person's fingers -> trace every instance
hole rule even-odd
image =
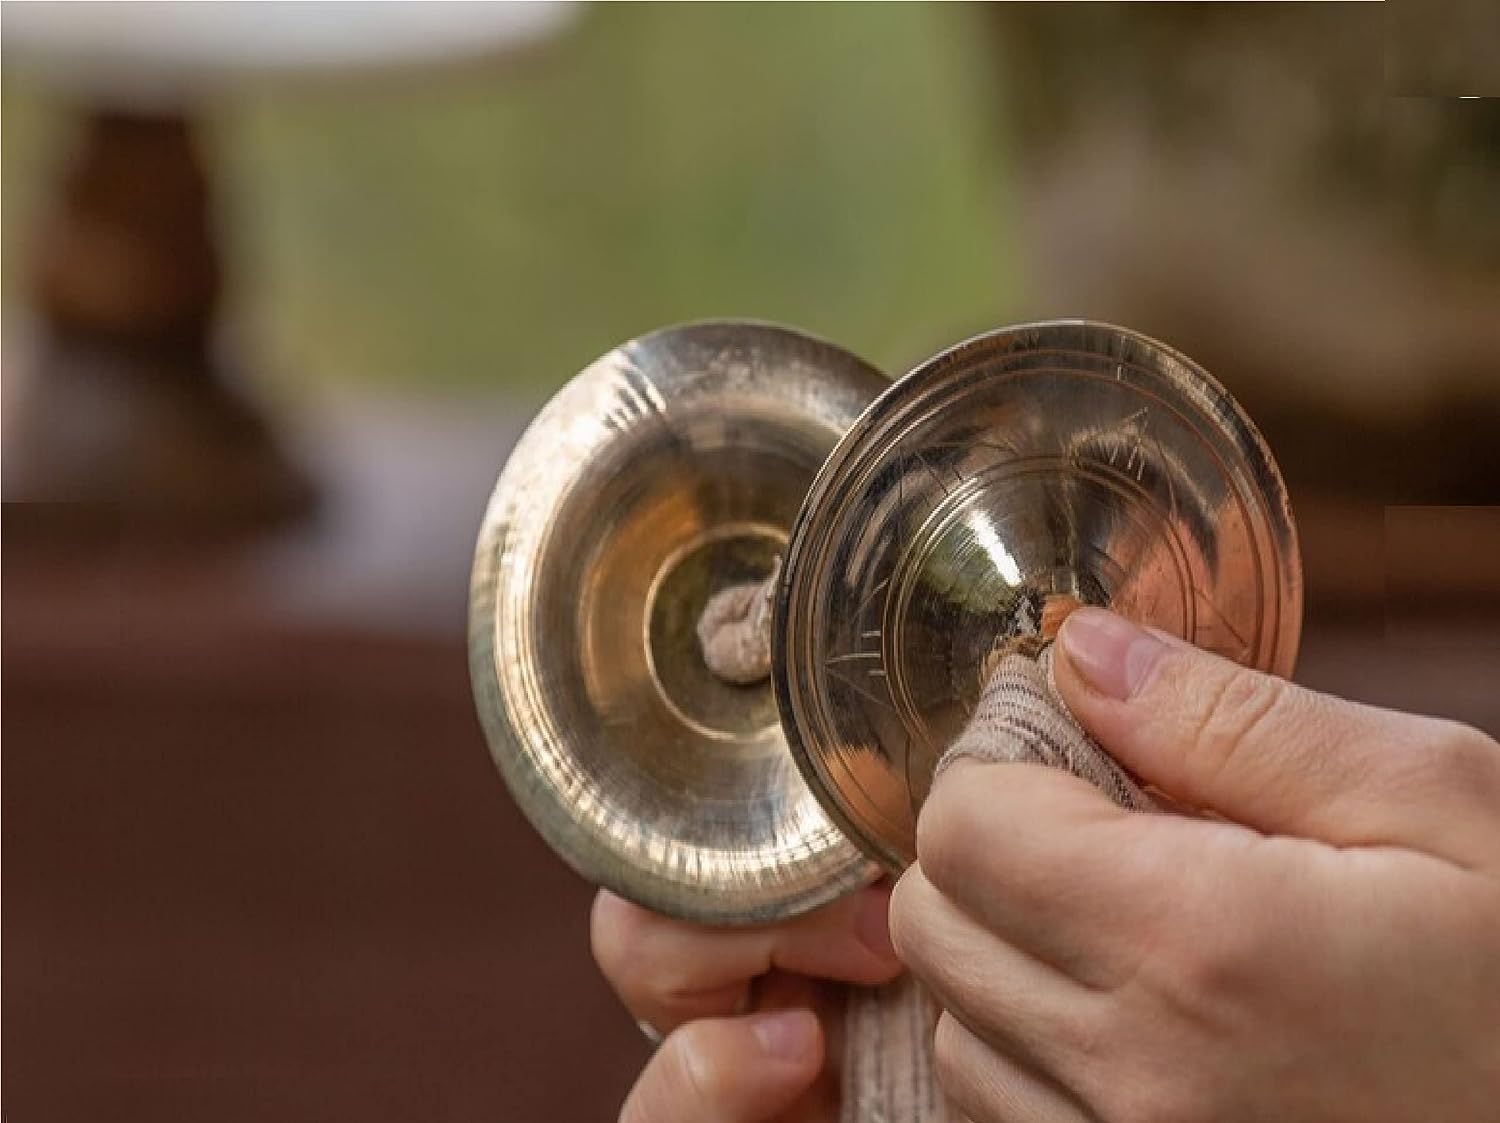
[[[1139,959],[1139,935],[1166,907],[1182,910],[1210,883],[1218,864],[1204,861],[1221,833],[1239,830],[1229,826],[1124,811],[1086,782],[1054,768],[1031,764],[958,761],[941,773],[920,813],[917,830],[918,867],[935,889],[1003,940],[1092,987],[1109,987]],[[1185,867],[1181,857],[1191,847],[1199,862]],[[1203,837],[1185,838],[1190,829]]]
[[[633,1015],[663,1032],[692,1019],[741,1012],[748,1001],[750,980],[774,970],[864,985],[877,985],[898,976],[902,968],[890,945],[887,919],[889,888],[875,885],[813,913],[772,926],[737,928],[709,928],[653,913],[602,890],[595,899],[591,928],[593,952],[598,966]]]
[[[771,1120],[793,1104],[815,1082],[823,1065],[824,1045],[818,1018],[809,1010],[782,1010],[739,1017],[693,1021],[670,1034],[645,1067],[622,1107],[620,1123],[760,1123]]]
[[[841,1100],[844,1044],[844,1018],[848,996],[847,987],[842,984],[779,971],[773,971],[756,979],[752,986],[751,1009],[755,1012],[789,1009],[811,1009],[818,1017],[823,1030],[824,1044],[824,1064],[815,1082],[792,1105],[777,1116],[778,1123],[801,1123],[836,1118]]]
[[[1088,1052],[1100,1033],[1107,997],[995,936],[951,902],[927,880],[920,865],[912,865],[897,885],[892,898],[892,934],[906,966],[929,988],[938,1003],[986,1041],[1041,1071],[1053,1071]]]
[[[1089,1123],[1094,1118],[1062,1085],[986,1045],[950,1013],[946,1012],[938,1020],[934,1042],[934,1063],[938,1081],[954,1106],[972,1123]]]
[[[1054,668],[1059,692],[1081,724],[1126,768],[1175,799],[1269,833],[1294,835],[1340,845],[1401,845],[1464,861],[1487,835],[1500,795],[1500,745],[1467,726],[1345,702],[1251,670],[1098,609],[1079,609],[1061,625]]]

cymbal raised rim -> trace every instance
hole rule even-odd
[[[915,820],[938,757],[965,723],[982,685],[982,665],[998,643],[1038,627],[1050,599],[1105,605],[1261,669],[1290,674],[1300,635],[1302,584],[1296,532],[1284,483],[1263,438],[1228,392],[1190,359],[1139,332],[1080,320],[1026,324],[986,333],[939,353],[890,386],[850,428],[818,473],[793,529],[774,610],[773,680],[792,755],[831,819],[883,868],[897,873],[914,859]]]
[[[657,912],[714,924],[767,922],[810,910],[870,881],[878,872],[826,817],[789,757],[771,687],[732,687],[710,680],[697,649],[683,638],[706,596],[728,583],[757,577],[780,550],[809,483],[840,435],[889,382],[875,368],[822,340],[776,325],[728,320],[667,328],[624,344],[590,365],[548,402],[514,448],[496,484],[478,536],[470,587],[469,658],[476,703],[493,758],[524,814],[554,850],[585,878]]]

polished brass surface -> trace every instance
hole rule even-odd
[[[942,353],[893,385],[846,352],[786,329],[743,323],[698,324],[659,332],[618,348],[579,375],[540,414],[507,462],[484,520],[471,583],[470,655],[478,707],[496,760],[521,806],[548,841],[582,874],[660,912],[719,923],[763,921],[804,911],[912,860],[915,820],[937,759],[965,723],[997,651],[1033,647],[1078,603],[1105,605],[1249,665],[1288,674],[1295,656],[1301,617],[1301,571],[1287,493],[1265,444],[1230,395],[1188,359],[1142,335],[1101,324],[1058,322],[998,330]],[[725,588],[765,579],[784,550],[771,639],[774,685],[731,686],[709,672],[695,631],[708,598]]]
[[[613,350],[573,379],[542,411],[514,450],[495,488],[477,544],[470,594],[470,664],[478,708],[494,758],[520,805],[543,836],[584,876],[658,911],[712,922],[753,922],[804,911],[870,880],[875,869],[828,819],[806,787],[787,750],[770,682],[738,687],[717,680],[705,668],[694,627],[710,594],[769,574],[812,479],[835,442],[888,383],[876,370],[834,346],[790,330],[752,323],[705,323],[659,331]]]
[[[985,667],[997,645],[1036,634],[1074,602],[1105,606],[1249,665],[1287,675],[1295,658],[1301,619],[1301,574],[1294,527],[1283,482],[1265,443],[1227,392],[1186,357],[1133,331],[1087,322],[1054,322],[998,330],[942,352],[890,387],[847,433],[818,474],[793,531],[775,608],[774,676],[781,715],[794,756],[830,815],[864,851],[888,870],[899,871],[913,860],[915,820],[938,758],[964,725],[979,694]]]

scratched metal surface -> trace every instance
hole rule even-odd
[[[1301,571],[1294,527],[1283,481],[1266,445],[1230,394],[1190,360],[1143,335],[1081,320],[1004,328],[944,351],[893,385],[847,434],[819,473],[792,536],[776,607],[775,683],[792,753],[833,819],[881,866],[899,871],[913,859],[915,820],[938,757],[965,723],[979,692],[986,657],[1006,639],[1042,633],[1045,618],[1077,602],[1103,605],[1249,665],[1290,674],[1301,623]]]

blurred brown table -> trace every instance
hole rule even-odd
[[[593,971],[586,934],[591,889],[565,870],[520,818],[493,769],[472,712],[462,643],[269,620],[230,558],[142,554],[124,533],[99,535],[100,513],[84,521],[91,538],[70,544],[55,537],[60,514],[6,504],[4,527],[4,1080],[6,1117],[19,1120],[359,1119],[592,1120],[611,1118],[647,1051],[644,1040]]]
[[[489,760],[471,705],[463,646],[464,596],[473,532],[499,464],[536,402],[424,403],[338,398],[302,421],[299,456],[314,467],[326,500],[318,518],[263,544],[169,550],[118,507],[3,507],[3,669],[4,1084],[8,1117],[18,1120],[286,1119],[600,1120],[612,1117],[648,1049],[598,977],[586,946],[589,888],[567,871],[523,822]],[[1309,684],[1368,701],[1448,715],[1500,733],[1500,630],[1461,614],[1429,614],[1431,628],[1389,634],[1383,605],[1389,540],[1456,555],[1421,519],[1388,526],[1378,505],[1346,508],[1299,501],[1311,608],[1298,675]],[[1500,574],[1500,554],[1470,554],[1472,573],[1440,567],[1443,582]],[[1472,551],[1483,517],[1456,530]]]
[[[69,545],[28,533],[28,509],[7,504],[4,529],[4,1075],[8,1115],[16,1120],[389,1119],[589,1120],[611,1118],[647,1048],[597,976],[587,950],[588,887],[566,871],[523,822],[492,768],[473,715],[459,637],[415,639],[332,626],[272,624],[231,559],[146,553],[121,534]],[[1308,629],[1300,675],[1313,684],[1373,701],[1442,712],[1500,731],[1500,645],[1459,635],[1409,648],[1385,639],[1381,625],[1342,619]]]

